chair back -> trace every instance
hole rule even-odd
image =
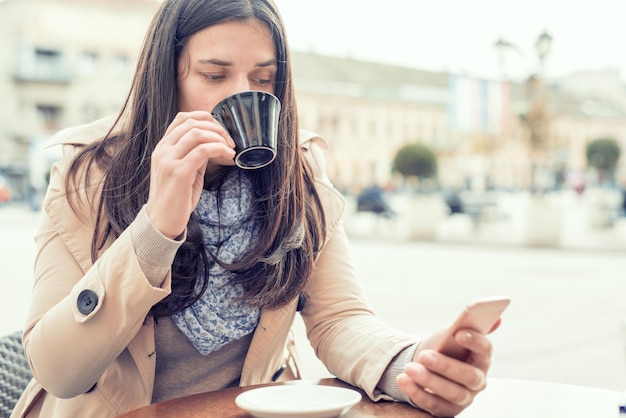
[[[9,418],[19,398],[32,377],[32,374],[28,363],[25,357],[22,344],[22,331],[0,337],[0,418]]]

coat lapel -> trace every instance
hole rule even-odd
[[[247,354],[242,371],[242,375],[240,384],[243,386],[271,381],[271,377],[281,366],[285,356],[284,349],[295,315],[298,300],[295,299],[287,305],[281,308],[272,310],[268,309],[264,309],[261,313],[259,324],[256,329]]]
[[[241,381],[242,386],[261,383],[270,381],[273,374],[281,367],[286,355],[284,351],[295,316],[298,299],[294,299],[287,306],[274,310],[264,309],[261,314],[259,324],[255,332],[247,355],[244,364]],[[327,225],[326,235],[328,239],[334,232],[341,221],[345,205],[343,197],[332,185],[325,172],[324,159],[320,148],[327,149],[328,145],[323,138],[311,132],[301,130],[299,137],[305,161],[313,173],[315,185],[324,209]]]

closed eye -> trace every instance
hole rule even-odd
[[[273,80],[274,79],[252,79],[252,83],[253,82],[261,86],[267,86],[272,84]]]
[[[206,78],[207,80],[215,82],[218,81],[225,79],[225,75],[221,74],[207,73],[202,73],[202,76]]]

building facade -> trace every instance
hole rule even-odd
[[[550,187],[556,172],[586,171],[585,145],[597,137],[614,137],[626,155],[626,97],[622,83],[614,73],[579,73],[544,86],[546,123],[541,135],[544,145],[540,153],[528,146],[529,130],[521,118],[534,103],[524,83],[477,79],[466,75],[429,72],[416,69],[294,51],[293,66],[301,127],[321,134],[328,141],[327,168],[332,181],[343,191],[356,192],[369,185],[398,185],[400,181],[392,172],[392,162],[398,149],[407,143],[420,142],[432,148],[438,156],[438,182],[443,188],[490,188],[525,189],[533,183],[533,166],[540,160],[546,187]],[[25,198],[30,189],[44,187],[49,160],[57,157],[44,152],[42,144],[57,130],[118,112],[128,93],[140,45],[151,18],[159,4],[157,0],[2,0],[0,4],[0,131],[0,175],[9,177],[16,199]],[[626,160],[626,156],[620,161],[619,180],[626,183]]]
[[[5,0],[0,3],[0,93],[2,97],[0,104],[0,170],[9,178],[16,199],[25,198],[31,187],[40,188],[44,186],[46,172],[45,159],[55,158],[42,150],[42,144],[54,133],[62,128],[83,123],[118,111],[125,99],[131,82],[141,42],[158,2],[150,0]]]
[[[392,180],[391,166],[396,150],[410,142],[422,142],[438,150],[456,149],[460,144],[448,127],[447,113],[448,75],[373,63],[365,63],[348,59],[293,52],[293,66],[301,127],[316,132],[325,137],[329,144],[327,169],[336,186],[345,191],[356,191],[371,184],[386,185]]]
[[[626,111],[624,86],[614,72],[590,72],[542,84],[540,89],[532,87],[533,79],[523,82],[499,80],[485,80],[463,75],[430,72],[375,63],[296,52],[293,57],[301,127],[321,133],[330,144],[327,168],[336,185],[346,191],[356,191],[373,184],[384,186],[401,182],[392,172],[392,162],[398,149],[407,143],[418,142],[428,145],[437,153],[439,162],[438,183],[445,188],[472,188],[480,191],[489,188],[518,190],[536,187],[543,189],[566,187],[570,176],[589,177],[585,152],[587,143],[601,137],[615,138],[626,155]],[[532,144],[529,118],[533,114],[541,118],[541,129],[533,128],[541,144]],[[626,158],[621,158],[617,173],[617,184],[626,185]]]

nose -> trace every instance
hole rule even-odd
[[[236,77],[235,80],[233,87],[233,94],[245,91],[247,91],[251,90],[250,83],[250,81],[247,75],[241,75]]]

